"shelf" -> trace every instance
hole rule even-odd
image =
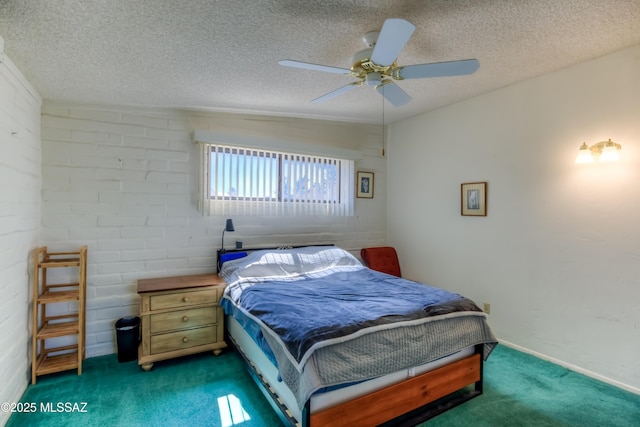
[[[80,264],[80,259],[76,258],[63,258],[59,259],[51,259],[39,262],[40,268],[49,268],[70,267],[78,267]]]
[[[67,291],[49,291],[45,292],[38,297],[38,303],[42,304],[46,304],[60,302],[75,301],[79,300],[79,290],[69,290]],[[79,285],[75,284],[76,288]]]
[[[36,371],[36,375],[41,375],[63,371],[78,368],[78,352],[73,352],[53,356],[45,355],[39,361]]]
[[[38,332],[37,337],[39,339],[45,339],[64,336],[78,334],[79,330],[79,321],[72,321],[70,322],[63,322],[52,324],[48,323],[43,326]]]

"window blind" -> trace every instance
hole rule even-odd
[[[264,149],[222,144],[200,144],[202,157],[201,210],[205,215],[265,215],[269,216],[292,215],[346,216],[353,215],[354,173],[354,160],[281,151],[272,151]]]

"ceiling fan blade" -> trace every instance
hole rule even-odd
[[[283,66],[310,70],[327,72],[332,73],[341,74],[345,74],[347,75],[351,73],[351,70],[343,68],[335,67],[304,62],[292,60],[280,60],[278,63]]]
[[[384,80],[383,83],[377,86],[376,89],[383,97],[393,105],[397,107],[407,104],[411,99],[409,95],[396,84],[390,80]]]
[[[341,87],[333,91],[319,97],[310,101],[313,103],[321,103],[329,100],[337,96],[345,93],[357,87],[362,86],[363,81],[356,81]]]
[[[392,18],[385,21],[379,35],[370,59],[375,64],[383,66],[389,66],[396,60],[399,54],[415,30],[415,26],[404,19]]]
[[[476,59],[469,59],[465,60],[443,62],[423,64],[411,65],[403,67],[399,67],[396,72],[400,80],[401,79],[411,79],[435,77],[466,75],[474,73],[479,67],[479,61]]]

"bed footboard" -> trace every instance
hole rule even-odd
[[[437,415],[482,393],[482,359],[480,354],[476,353],[466,358],[434,370],[325,410],[309,415],[309,427],[330,426],[374,426],[386,423],[390,425],[414,425]],[[424,407],[452,394],[450,398],[431,407]],[[473,389],[453,394],[472,384],[476,385]]]
[[[482,394],[483,372],[482,345],[476,345],[474,354],[460,360],[374,392],[310,415],[309,400],[303,410],[301,423],[298,423],[286,407],[232,337],[228,339],[243,358],[252,377],[284,424],[297,427],[346,426],[350,427],[383,425],[388,426],[413,426],[436,416],[456,406]]]

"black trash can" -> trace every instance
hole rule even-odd
[[[117,348],[118,362],[122,363],[137,360],[139,339],[140,317],[125,317],[116,321],[115,325],[117,344]]]

